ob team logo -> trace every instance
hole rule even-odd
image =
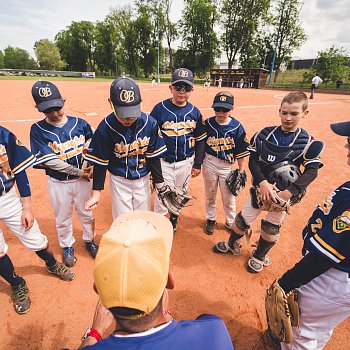
[[[44,97],[46,98],[52,95],[52,91],[51,91],[50,87],[41,87],[38,92],[40,97]]]
[[[188,77],[189,73],[187,70],[181,69],[178,73],[179,77],[186,78]]]
[[[226,102],[227,98],[226,96],[220,96],[220,101],[225,102]]]
[[[125,103],[130,103],[134,101],[135,99],[135,92],[131,90],[122,90],[120,93],[120,100]]]

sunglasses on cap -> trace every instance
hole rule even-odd
[[[215,107],[213,108],[215,112],[222,112],[226,113],[232,110],[227,108],[221,107]]]
[[[47,113],[48,114],[53,112],[57,112],[61,110],[63,108],[61,107],[52,107],[50,108],[49,108],[43,111],[43,113]]]
[[[193,87],[189,85],[185,85],[181,84],[182,85],[173,85],[174,90],[178,92],[189,92],[193,90]]]

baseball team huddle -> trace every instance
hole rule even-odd
[[[56,85],[48,81],[38,81],[31,87],[36,109],[45,116],[30,127],[30,152],[13,133],[0,125],[0,218],[28,249],[33,251],[44,261],[47,271],[65,281],[71,281],[76,277],[71,269],[78,261],[74,248],[75,241],[72,220],[74,206],[82,228],[82,237],[87,251],[95,261],[94,270],[95,289],[100,298],[96,313],[100,316],[84,336],[82,347],[90,345],[93,349],[133,348],[152,349],[234,349],[224,322],[214,315],[202,315],[193,321],[174,321],[167,310],[167,289],[173,289],[173,277],[168,267],[174,233],[181,225],[180,212],[192,198],[187,192],[190,178],[202,174],[204,182],[206,219],[203,232],[212,236],[216,227],[217,190],[220,189],[225,218],[225,228],[230,233],[228,241],[217,242],[211,250],[217,254],[240,255],[244,236],[249,240],[253,222],[262,214],[259,240],[247,263],[247,271],[256,275],[273,262],[269,253],[279,240],[285,215],[303,199],[308,187],[317,177],[318,171],[323,165],[321,158],[325,145],[298,125],[308,113],[308,99],[304,92],[289,92],[282,100],[279,112],[281,124],[257,130],[249,141],[243,125],[233,116],[234,97],[230,91],[220,91],[215,95],[212,105],[214,116],[204,120],[199,109],[188,101],[193,90],[194,78],[190,69],[181,68],[174,70],[169,87],[171,96],[155,105],[149,114],[142,112],[140,88],[132,78],[120,76],[111,83],[109,101],[112,112],[102,120],[95,131],[84,119],[64,114],[65,101]],[[348,180],[329,194],[315,209],[303,231],[302,259],[267,288],[265,300],[268,327],[266,334],[275,347],[285,349],[323,349],[330,338],[335,327],[350,315],[350,184]],[[62,263],[56,259],[32,212],[30,187],[26,171],[30,166],[44,170],[48,177],[48,191],[55,218],[59,244],[62,250]],[[11,285],[14,310],[21,315],[28,312],[31,306],[28,287],[24,278],[17,274],[9,254],[3,233],[0,228],[0,275]],[[110,230],[103,235],[99,246],[95,241],[95,222],[93,211],[101,202],[101,193],[104,189],[108,169],[109,185],[113,222]],[[347,164],[350,165],[350,121],[330,125],[334,133],[347,137]],[[251,174],[252,184],[242,208],[236,211],[236,198],[246,185],[248,168]],[[103,318],[114,318],[118,329],[109,337],[102,340]],[[152,189],[156,192],[152,206]]]

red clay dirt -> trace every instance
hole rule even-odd
[[[218,195],[217,227],[213,236],[206,235],[203,230],[205,218],[203,179],[201,175],[190,182],[189,192],[196,197],[191,206],[184,209],[174,240],[171,265],[176,277],[176,288],[170,294],[170,310],[176,319],[191,319],[202,313],[213,313],[224,319],[237,350],[258,349],[271,349],[262,336],[266,326],[264,296],[266,287],[300,259],[302,243],[301,232],[316,205],[333,189],[348,179],[349,169],[346,164],[346,152],[343,139],[332,133],[329,127],[330,123],[349,120],[350,97],[343,95],[330,95],[317,93],[309,105],[310,113],[300,124],[316,138],[326,141],[326,148],[322,157],[324,164],[315,182],[311,184],[303,201],[291,210],[282,227],[281,239],[271,252],[273,263],[257,276],[246,272],[246,262],[253,248],[244,243],[242,255],[237,257],[216,255],[210,250],[217,241],[228,239],[228,234],[224,227],[224,218],[221,201]],[[92,288],[93,280],[92,273],[93,261],[85,250],[81,236],[81,226],[74,215],[75,249],[78,261],[74,269],[77,278],[68,284],[47,273],[40,259],[33,253],[27,250],[9,230],[1,224],[9,249],[9,254],[19,274],[25,277],[30,290],[32,306],[27,315],[17,315],[12,306],[10,288],[2,278],[0,282],[0,330],[1,340],[0,349],[45,349],[77,348],[84,331],[91,325],[97,298]],[[31,123],[43,117],[34,107],[30,89],[35,80],[12,81],[4,80],[0,82],[0,124],[14,132],[21,141],[29,147],[29,134]],[[279,124],[278,110],[282,98],[287,92],[235,88],[231,90],[235,97],[234,116],[244,125],[249,138],[258,130],[265,126]],[[66,114],[85,118],[94,128],[110,111],[108,100],[110,82],[55,81],[66,99]],[[47,236],[55,255],[61,259],[53,214],[48,195],[46,174],[40,170],[28,169],[31,186],[33,211],[42,230]],[[97,233],[97,243],[112,223],[108,185],[95,212]],[[144,111],[149,112],[156,103],[171,96],[167,85],[162,84],[153,88],[149,84],[141,84]],[[208,90],[197,85],[191,97],[192,102],[201,109],[205,118],[212,116],[211,104],[214,96],[219,90],[213,86]],[[326,349],[344,350],[350,348],[348,339],[350,319],[337,328]],[[237,198],[237,213],[248,194],[248,188]],[[252,229],[259,229],[259,218]],[[97,113],[86,117],[84,113]],[[255,234],[253,242],[259,237]]]

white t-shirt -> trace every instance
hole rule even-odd
[[[312,82],[312,84],[318,85],[324,81],[318,76],[314,76],[316,77],[313,77]]]

